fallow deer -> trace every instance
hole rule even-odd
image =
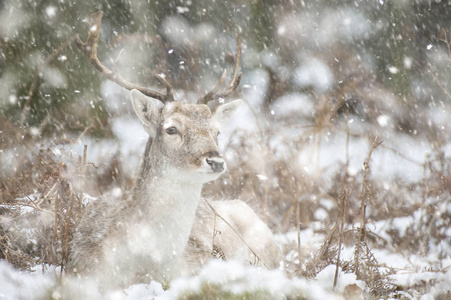
[[[242,251],[246,260],[250,260],[243,251],[243,246],[268,267],[277,267],[279,254],[270,231],[248,206],[239,200],[215,202],[208,207],[201,199],[202,185],[219,177],[226,169],[226,165],[219,151],[217,137],[220,128],[224,126],[241,104],[241,99],[223,104],[206,105],[207,101],[227,97],[237,88],[241,77],[239,70],[241,53],[241,44],[238,36],[234,71],[230,82],[224,92],[225,70],[216,86],[195,104],[190,104],[174,101],[172,87],[164,77],[159,77],[167,89],[166,94],[140,87],[126,81],[118,72],[116,66],[113,71],[101,64],[97,57],[97,47],[102,15],[101,11],[92,15],[87,43],[77,39],[77,44],[97,70],[126,89],[131,90],[131,100],[135,112],[150,136],[145,149],[142,167],[135,188],[123,199],[100,199],[87,207],[71,242],[68,270],[77,274],[95,276],[104,284],[120,287],[151,278],[157,280],[167,280],[177,267],[191,234],[192,238],[184,259],[191,265],[195,262],[203,262],[212,255],[210,249],[225,252],[226,258],[239,258]],[[214,216],[224,214],[227,225],[218,223],[223,233],[216,244],[211,238],[214,233],[213,223]],[[196,210],[200,202],[199,218],[195,219]],[[265,247],[270,250],[266,255]]]

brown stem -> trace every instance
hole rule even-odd
[[[250,246],[236,229],[225,219],[221,216],[205,198],[203,198],[204,200],[212,211],[213,211],[213,213],[228,225],[243,242],[257,259],[268,269],[269,269],[265,264],[264,262]]]
[[[372,143],[367,159],[364,163],[364,172],[362,184],[361,195],[360,219],[360,226],[358,235],[358,239],[356,245],[356,249],[354,259],[355,257],[355,273],[357,277],[359,265],[359,260],[360,244],[364,233],[366,239],[366,220],[365,216],[366,208],[365,195],[367,190],[366,185],[367,176],[369,168],[370,161],[373,150],[383,142],[378,140],[378,136],[376,136]]]

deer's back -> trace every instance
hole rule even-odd
[[[73,238],[70,244],[70,252],[68,268],[69,271],[82,274],[92,272],[97,269],[104,258],[103,247],[105,240],[111,232],[115,222],[117,221],[118,217],[123,210],[124,202],[118,199],[105,196],[91,203],[85,208],[85,212],[73,234]]]
[[[247,204],[240,200],[216,201],[209,202],[215,211],[228,222],[226,224],[218,215],[215,219],[215,214],[211,208],[202,200],[196,213],[196,218],[192,230],[190,238],[185,255],[185,262],[189,268],[196,269],[213,257],[226,260],[239,260],[250,264],[263,265],[269,268],[277,268],[281,260],[281,253],[274,239],[271,231],[266,225]]]

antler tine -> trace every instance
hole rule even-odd
[[[227,74],[227,70],[225,68],[220,79],[214,88],[209,92],[201,98],[199,99],[197,103],[200,104],[205,104],[213,98],[215,94],[217,94],[221,88],[222,88]]]
[[[173,101],[172,87],[168,89],[169,84],[165,79],[163,83],[167,89],[167,94],[166,94],[133,84],[124,79],[119,73],[117,67],[123,51],[120,52],[114,63],[114,70],[110,70],[101,63],[97,55],[98,43],[103,12],[99,10],[95,13],[91,15],[91,18],[88,37],[85,43],[77,35],[76,40],[77,46],[88,58],[90,62],[94,67],[97,70],[105,77],[123,87],[129,90],[136,89],[145,95],[165,102],[169,101]]]
[[[241,35],[239,32],[237,38],[237,43],[234,60],[235,60],[235,64],[233,74],[231,80],[228,85],[228,89],[220,94],[219,92],[224,82],[226,74],[226,70],[224,70],[223,74],[220,79],[217,85],[208,93],[204,96],[198,100],[198,103],[206,103],[211,100],[215,100],[221,98],[225,98],[229,96],[238,86],[241,80],[242,74],[239,70],[241,62]]]
[[[242,74],[239,70],[241,62],[241,50],[242,52],[241,45],[241,35],[242,34],[238,33],[237,38],[237,44],[235,52],[235,61],[234,72],[231,80],[228,86],[228,90],[220,94],[214,95],[216,96],[212,99],[224,98],[228,97],[238,86],[241,80]]]
[[[166,95],[167,101],[174,101],[173,92],[173,88],[169,82],[168,82],[163,74],[159,74],[155,77],[157,77],[164,86],[165,84],[166,90]]]

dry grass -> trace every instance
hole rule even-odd
[[[69,244],[73,231],[83,211],[87,195],[96,195],[115,186],[125,187],[132,182],[130,178],[120,173],[121,169],[116,156],[100,168],[94,164],[87,161],[87,145],[82,156],[75,158],[71,156],[72,141],[52,141],[47,145],[36,145],[26,148],[19,157],[19,163],[14,175],[1,182],[0,235],[0,257],[7,260],[19,269],[28,269],[39,264],[46,264],[60,266],[63,271],[69,255]]]

